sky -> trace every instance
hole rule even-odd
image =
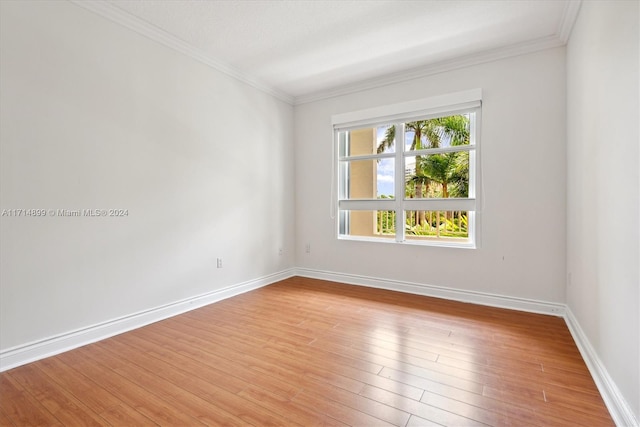
[[[394,194],[394,159],[384,159],[378,162],[377,175],[377,196],[385,195],[389,196]],[[377,143],[379,144],[382,140],[388,126],[381,126],[377,128]],[[406,166],[412,168],[415,163],[415,159],[411,157],[406,158]],[[405,141],[411,141],[414,135],[413,132],[405,132]],[[386,152],[395,152],[395,146],[389,150]]]

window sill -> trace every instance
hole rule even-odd
[[[381,243],[416,246],[429,247],[457,248],[466,249],[477,249],[477,245],[473,242],[460,242],[424,239],[426,240],[406,240],[398,243],[393,237],[386,238],[380,237],[367,237],[353,236],[339,235],[337,240],[349,241],[353,241],[374,243],[378,244]]]

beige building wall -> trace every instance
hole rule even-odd
[[[377,196],[377,160],[353,161],[350,166],[350,185],[349,190],[350,198],[355,199],[375,199]],[[361,155],[374,154],[376,151],[376,128],[365,129],[355,130],[350,132],[350,155]],[[376,213],[368,211],[352,211],[350,215],[350,234],[360,236],[373,236],[376,230]]]

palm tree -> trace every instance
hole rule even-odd
[[[424,157],[421,161],[421,168],[429,179],[438,183],[442,186],[442,198],[449,198],[449,184],[453,182],[455,169],[458,164],[458,152],[452,152],[454,153],[435,154]]]
[[[457,152],[456,161],[450,176],[451,178],[450,182],[453,186],[450,192],[451,197],[465,198],[469,196],[469,152]]]
[[[425,175],[421,172],[415,174],[408,179],[406,187],[408,191],[407,197],[412,197],[415,195],[416,198],[423,196],[422,190],[425,186],[427,193],[431,179]],[[425,215],[424,211],[416,211],[415,225],[420,225],[424,224],[425,220]],[[420,167],[416,165],[418,168]]]
[[[440,148],[442,140],[448,140],[450,145],[461,145],[469,143],[468,117],[461,115],[450,116],[405,123],[405,129],[414,133],[411,145],[409,151],[434,148]],[[415,185],[415,198],[422,198],[424,194],[428,194],[431,178],[423,171],[423,156],[416,156],[415,171],[411,180]],[[393,146],[395,138],[395,126],[390,126],[386,131],[384,137],[377,147],[377,154],[383,153],[387,149]],[[420,211],[417,216],[416,221],[416,225],[421,225],[425,223],[425,211]]]
[[[436,122],[441,119],[431,119],[406,123],[405,128],[406,130],[414,133],[411,145],[409,151],[431,148],[438,148],[440,145],[441,134]],[[429,182],[422,172],[420,164],[421,156],[416,156],[415,172],[412,179],[415,185],[415,198],[422,198],[428,191]],[[380,154],[393,145],[395,138],[395,127],[391,126],[387,130],[383,139],[378,146],[377,151]],[[422,225],[425,221],[425,215],[423,210],[417,214],[416,225]]]

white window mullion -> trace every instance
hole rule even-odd
[[[385,153],[381,154],[372,154],[364,155],[344,156],[337,159],[342,162],[345,161],[355,161],[370,160],[374,159],[376,160],[388,158],[395,158],[395,153]],[[461,151],[460,149],[456,151]]]
[[[470,152],[469,177],[469,197],[476,199],[476,204],[473,210],[468,212],[468,227],[469,237],[474,247],[481,247],[481,231],[480,226],[483,207],[482,174],[482,165],[480,147],[481,143],[480,139],[481,131],[481,110],[477,109],[474,114],[470,114],[470,143],[476,146],[476,150]]]
[[[476,203],[475,199],[466,198],[462,199],[449,198],[445,199],[408,199],[404,201],[404,209],[408,211],[461,211],[476,210]]]
[[[392,199],[355,199],[351,200],[339,200],[338,205],[339,209],[344,210],[362,211],[363,210],[369,211],[380,210],[382,211],[393,210],[395,209],[395,201]]]
[[[470,152],[474,151],[476,147],[473,145],[458,145],[460,146],[455,146],[440,148],[436,148],[417,150],[404,152],[406,157],[415,156],[426,156],[436,154],[442,154],[456,152],[461,152],[466,151]]]
[[[338,168],[334,174],[337,180],[338,195],[338,199],[341,200],[348,198],[347,184],[348,170],[348,163],[337,161]],[[333,148],[339,153],[343,146],[347,145],[348,133],[340,132],[336,131],[337,148]],[[334,164],[336,164],[336,161],[334,157]],[[339,160],[339,154],[338,157]]]
[[[395,218],[396,242],[403,242],[405,239],[405,215],[403,207],[403,203],[405,192],[405,184],[404,180],[405,166],[404,167],[405,161],[403,154],[404,150],[404,139],[405,127],[404,123],[395,123],[395,139],[394,144],[396,148],[395,163],[395,189]]]

